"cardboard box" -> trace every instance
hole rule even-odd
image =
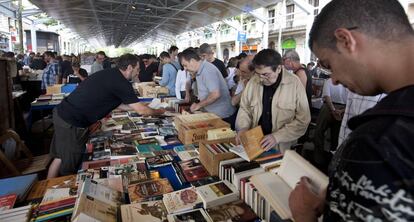
[[[230,124],[220,119],[214,119],[214,120],[198,122],[194,123],[180,123],[176,126],[178,133],[178,137],[183,144],[192,144],[196,142],[206,141],[207,139],[207,134],[208,130],[213,129],[225,127],[230,127]]]
[[[174,123],[177,128],[177,129],[183,124],[197,123],[200,122],[214,120],[221,120],[221,118],[220,117],[213,113],[200,113],[196,114],[192,114],[182,115],[175,117],[174,118]]]
[[[52,86],[47,86],[46,90],[46,94],[49,95],[55,94],[59,94],[63,91],[61,91],[63,85],[61,84],[56,84]]]
[[[214,154],[204,145],[207,144],[212,144],[217,143],[228,142],[235,143],[235,138],[230,138],[232,139],[225,139],[209,141],[202,142],[200,143],[199,152],[199,158],[201,162],[212,176],[218,176],[219,174],[219,163],[224,160],[231,159],[238,157],[237,155],[231,152]]]
[[[141,97],[152,98],[156,98],[162,95],[168,95],[169,93],[169,92],[168,88],[160,86],[158,86],[153,82],[147,82],[145,83],[140,83],[134,84],[134,88],[136,88],[139,93]]]

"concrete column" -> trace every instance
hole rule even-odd
[[[216,30],[216,57],[221,60],[223,60],[222,52],[221,47],[221,33],[218,27]]]
[[[263,30],[262,45],[262,49],[266,49],[268,48],[269,32],[269,25],[268,16],[265,16],[266,20],[263,26]]]
[[[37,41],[36,26],[34,22],[31,25],[31,38],[32,52],[38,53],[37,52]]]

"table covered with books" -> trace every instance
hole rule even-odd
[[[274,221],[291,218],[286,198],[300,177],[306,175],[316,179],[315,190],[320,190],[327,186],[327,178],[293,151],[287,151],[284,156],[276,150],[265,152],[253,147],[261,138],[256,129],[246,133],[245,138],[241,138],[243,149],[236,145],[235,134],[224,121],[214,114],[206,113],[183,115],[171,114],[155,117],[144,117],[130,111],[114,111],[111,115],[101,121],[102,127],[91,134],[85,149],[84,160],[77,174],[37,182],[32,175],[22,176],[31,178],[15,197],[16,207],[11,209],[0,211],[0,220],[17,216],[34,221],[210,221]],[[0,198],[13,198],[13,187],[8,191],[0,191]],[[289,162],[283,162],[281,158],[289,158]]]

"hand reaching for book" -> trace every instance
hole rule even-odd
[[[321,194],[317,194],[312,190],[312,186],[309,179],[303,176],[300,181],[295,188],[291,193],[289,197],[289,206],[291,210],[293,219],[298,222],[315,222],[323,211],[326,193]]]
[[[267,151],[273,148],[277,145],[277,142],[273,135],[269,134],[270,135],[266,135],[261,141],[261,147],[266,151]]]

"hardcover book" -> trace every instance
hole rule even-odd
[[[5,210],[12,209],[16,201],[17,197],[17,195],[15,194],[7,194],[9,195],[0,196],[0,212]]]
[[[81,212],[95,219],[97,219],[101,221],[110,222],[115,222],[117,221],[117,217],[118,211],[117,206],[115,206],[99,200],[95,198],[84,193],[82,193],[78,198],[72,216],[73,221]]]
[[[169,214],[181,212],[185,211],[190,210],[196,207],[197,205],[202,203],[202,201],[195,188],[191,187],[189,188],[170,193],[164,194],[163,199],[164,204]]]
[[[198,209],[190,211],[174,214],[172,214],[168,215],[168,221],[171,222],[181,222],[185,221],[202,222],[212,222],[212,220],[211,220],[203,209]]]
[[[209,176],[209,173],[208,172],[201,163],[199,159],[195,158],[187,161],[183,161],[179,163],[184,175],[187,182],[191,182],[199,180],[208,176]]]
[[[162,179],[147,181],[131,185],[128,186],[128,193],[130,200],[131,203],[136,203],[148,200],[154,197],[158,197],[163,194],[172,192],[173,190],[172,186],[171,185],[168,180],[169,179],[162,178]]]
[[[121,214],[123,222],[133,222],[137,221],[154,222],[168,222],[167,215],[168,213],[162,201],[158,200],[159,201],[151,201],[132,204],[126,205],[121,205]]]
[[[289,195],[299,181],[301,177],[306,176],[312,181],[311,188],[315,193],[320,194],[325,190],[328,184],[328,177],[321,172],[310,163],[294,151],[289,150],[285,152],[278,174],[278,175],[268,172],[253,176],[249,179],[258,191],[267,201],[276,212],[282,219],[291,219],[292,215],[289,206]],[[279,189],[274,189],[276,187]]]
[[[241,145],[234,147],[233,146],[230,150],[239,156],[248,161],[254,160],[257,157],[264,152],[264,148],[263,150],[260,143],[264,136],[262,131],[261,126],[257,126],[257,127],[241,133],[240,136]]]
[[[237,200],[239,199],[238,192],[234,186],[227,181],[220,181],[218,182],[202,186],[196,188],[198,193],[203,201],[203,204],[205,209],[227,203]]]
[[[216,222],[252,222],[257,220],[258,218],[256,214],[254,212],[247,204],[240,200],[226,204],[210,208],[206,210],[212,220]]]

